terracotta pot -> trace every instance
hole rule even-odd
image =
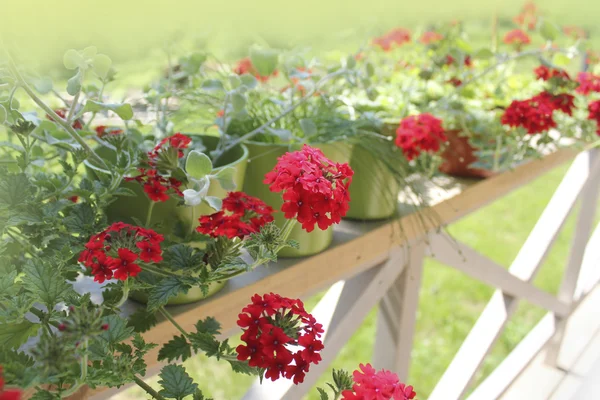
[[[445,132],[449,143],[441,155],[444,161],[438,170],[448,175],[457,177],[476,178],[487,178],[496,174],[491,170],[472,168],[468,166],[479,160],[475,153],[476,149],[471,146],[466,136],[460,136],[460,131],[453,130]]]

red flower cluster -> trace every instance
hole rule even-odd
[[[572,37],[575,39],[584,39],[588,36],[587,35],[584,29],[580,27],[576,26],[564,26],[563,28],[563,32],[567,35]]]
[[[600,100],[595,100],[597,101],[590,102],[588,108],[589,113],[588,118],[589,119],[597,122],[597,128],[596,132],[599,136],[600,134]]]
[[[382,36],[373,39],[373,44],[380,47],[383,51],[390,51],[394,45],[399,47],[406,43],[409,43],[411,40],[411,34],[409,30],[405,28],[396,28]]]
[[[541,65],[533,70],[537,78],[542,80],[547,81],[553,78],[557,78],[567,80],[571,79],[567,72],[563,70],[553,68],[549,68],[543,65]]]
[[[452,77],[446,82],[456,87],[462,85],[462,80],[456,77]]]
[[[527,2],[524,6],[520,14],[513,18],[513,20],[518,26],[526,27],[530,30],[534,30],[537,23],[537,8],[533,2]]]
[[[312,232],[316,223],[322,231],[335,223],[339,223],[348,210],[350,199],[348,189],[352,179],[353,171],[347,164],[335,163],[330,160],[318,149],[305,145],[302,150],[285,154],[279,158],[277,163],[273,170],[265,175],[264,183],[269,185],[272,192],[283,192],[283,198],[284,202],[281,209],[288,219],[296,218],[307,232]]]
[[[530,44],[531,40],[527,33],[520,29],[515,29],[506,33],[503,40],[505,44],[513,45],[519,50],[523,45]]]
[[[449,66],[456,65],[458,64],[455,59],[452,55],[448,54],[445,59],[445,65]],[[464,65],[467,67],[472,67],[473,63],[471,58],[468,54],[464,59]]]
[[[4,385],[5,387],[5,382],[3,376],[3,370],[1,365],[0,368],[0,400],[20,400],[21,398],[21,393],[20,391],[15,389],[9,390],[5,390]]]
[[[160,243],[164,240],[163,236],[152,230],[130,225],[122,222],[116,222],[103,231],[91,237],[77,260],[90,268],[96,282],[102,283],[106,280],[114,279],[125,280],[129,277],[135,277],[143,269],[135,262],[139,260],[146,263],[158,263],[162,260]]]
[[[239,315],[237,323],[244,330],[241,339],[245,344],[239,345],[236,349],[240,361],[248,360],[249,366],[267,369],[265,377],[274,381],[283,376],[297,384],[302,383],[311,363],[318,364],[321,360],[320,352],[323,348],[323,344],[320,338],[323,331],[322,325],[317,322],[314,317],[305,311],[303,303],[299,300],[290,299],[273,293],[262,296],[257,294],[252,297],[252,303],[245,307]]]
[[[551,128],[556,127],[556,123],[553,118],[553,111],[559,110],[571,116],[574,105],[574,97],[569,94],[560,94],[555,96],[545,92],[543,92],[529,99],[521,101],[515,99],[506,110],[501,118],[501,123],[513,127],[524,127],[530,135],[544,132]]]
[[[210,215],[203,216],[199,218],[200,225],[196,228],[198,232],[213,237],[224,236],[231,239],[235,237],[242,238],[246,236],[259,231],[261,227],[273,220],[273,208],[265,204],[264,202],[257,198],[249,196],[242,192],[229,192],[222,204],[222,211],[217,212]],[[230,215],[225,214],[225,211],[230,211]]]
[[[64,119],[67,117],[67,110],[65,109],[57,109],[53,111],[61,118]],[[80,130],[83,128],[83,124],[81,120],[79,119],[78,119],[73,122],[72,127],[73,129]],[[56,122],[50,115],[46,115],[46,116],[48,120]]]
[[[360,370],[354,371],[353,376],[354,384],[351,390],[346,390],[342,392],[342,400],[385,400],[389,399],[400,400],[411,400],[415,398],[416,394],[412,386],[408,386],[400,382],[396,374],[384,369],[377,371],[369,364],[359,364]]]
[[[183,194],[179,187],[183,184],[178,180],[172,177],[167,178],[160,175],[156,169],[152,169],[138,168],[139,175],[132,177],[126,177],[125,181],[136,181],[143,185],[144,192],[146,193],[151,201],[158,202],[163,202],[169,200],[169,191],[173,192],[182,198]]]
[[[153,150],[148,153],[148,155],[152,160],[158,157],[159,153],[163,150],[165,145],[168,144],[170,148],[174,148],[178,150],[178,157],[181,158],[184,156],[183,150],[188,148],[190,144],[193,140],[189,137],[180,133],[177,133],[173,135],[163,139],[157,144]]]
[[[443,35],[437,32],[431,31],[425,31],[421,36],[419,40],[421,43],[426,45],[434,43],[442,40],[444,37]]]
[[[600,76],[592,73],[586,72],[580,72],[577,76],[577,81],[579,85],[575,91],[581,94],[587,95],[592,92],[600,92]]]
[[[123,130],[118,128],[113,127],[109,127],[102,125],[95,127],[96,135],[101,138],[107,135],[118,135],[123,133]]]
[[[439,151],[441,143],[447,140],[441,120],[428,113],[424,113],[418,115],[410,116],[402,120],[399,125],[396,132],[396,145],[401,148],[406,158],[411,160],[418,156],[423,152],[435,152]]]
[[[242,75],[246,73],[253,75],[257,79],[262,82],[266,82],[269,78],[278,76],[278,71],[276,70],[269,76],[261,76],[252,63],[251,58],[247,57],[238,61],[236,65],[233,70],[235,74]]]

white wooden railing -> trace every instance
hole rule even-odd
[[[462,243],[457,242],[433,225],[426,231],[420,230],[416,215],[408,215],[399,221],[404,227],[402,238],[398,237],[397,221],[373,223],[342,223],[336,231],[334,246],[325,252],[307,259],[283,261],[233,280],[221,295],[197,304],[173,308],[177,320],[186,330],[203,316],[213,315],[223,324],[225,336],[236,333],[235,319],[252,294],[274,291],[290,297],[307,297],[329,286],[327,293],[312,312],[325,328],[323,361],[312,367],[303,384],[296,386],[285,380],[252,384],[244,400],[301,399],[314,385],[374,306],[379,306],[373,366],[393,370],[404,381],[409,373],[424,258],[435,255],[436,260],[497,289],[429,398],[447,400],[464,398],[477,372],[517,307],[519,300],[525,300],[544,309],[548,312],[501,364],[470,394],[469,399],[489,400],[499,398],[514,380],[544,346],[548,346],[547,363],[556,363],[565,324],[572,312],[600,279],[600,228],[592,232],[600,184],[600,157],[597,149],[579,153],[537,223],[508,270]],[[450,223],[495,200],[575,156],[573,150],[561,150],[540,160],[532,161],[511,171],[477,183],[460,181],[445,182],[443,186],[453,188],[432,201],[432,208],[442,224]],[[535,287],[532,282],[569,215],[577,208],[579,213],[570,255],[557,297]],[[175,332],[169,323],[162,322],[144,335],[147,340],[164,344]],[[156,372],[160,368],[153,353],[148,356],[149,372]],[[88,392],[85,397],[106,398],[115,391]]]

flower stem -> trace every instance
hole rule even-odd
[[[189,336],[187,332],[179,325],[168,311],[162,306],[157,310],[167,319],[182,333],[184,337],[188,338]]]
[[[118,303],[114,306],[117,308],[118,308],[123,305],[128,298],[129,290],[130,292],[129,283],[129,279],[126,279],[123,283],[123,289],[122,296]]]
[[[92,159],[105,169],[109,170],[108,166],[102,158],[97,155],[94,151],[76,131],[70,124],[59,116],[42,100],[34,92],[19,72],[12,58],[8,52],[6,52],[9,69],[17,80],[19,84],[27,93],[35,103],[39,106],[50,116],[52,120],[60,125],[77,143],[83,147]]]
[[[191,218],[189,230],[189,234],[192,235],[194,231],[194,227],[195,211],[195,206],[191,206]]]
[[[65,398],[70,396],[76,393],[84,384],[87,378],[88,364],[88,356],[87,351],[88,349],[89,339],[86,338],[83,342],[81,349],[83,350],[83,354],[80,363],[80,367],[81,371],[80,378],[76,380],[76,382],[68,389],[60,393],[61,398]]]
[[[145,224],[145,227],[150,227],[150,223],[155,202],[151,200],[147,213]]]
[[[156,400],[165,400],[165,398],[157,392],[140,378],[138,376],[134,375],[133,379],[136,384],[143,389],[151,396]]]
[[[287,242],[287,240],[289,236],[297,221],[296,219],[287,219],[281,231],[281,237],[284,242]],[[278,251],[281,250],[279,247]]]

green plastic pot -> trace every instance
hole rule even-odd
[[[255,142],[246,142],[250,154],[244,182],[244,193],[259,198],[279,212],[274,214],[276,224],[281,227],[286,220],[283,214],[279,211],[283,203],[282,193],[272,193],[267,185],[263,183],[265,174],[272,170],[277,162],[277,158],[291,150],[290,145],[286,144],[271,144]],[[296,249],[287,247],[279,252],[278,256],[286,258],[300,257],[318,254],[329,247],[333,239],[333,228],[331,227],[324,231],[315,226],[314,230],[309,233],[303,230],[300,224],[296,224],[290,234],[289,238],[298,242],[300,248]],[[350,157],[351,149],[347,144],[338,143],[334,144],[322,144],[313,146],[321,149],[326,156],[335,162],[348,162]]]
[[[353,179],[349,189],[350,199],[350,208],[345,217],[346,219],[361,220],[380,220],[389,218],[395,214],[397,210],[397,199],[400,188],[392,173],[385,165],[382,161],[362,146],[357,145],[353,147],[350,165],[354,172]]]
[[[182,293],[172,298],[168,301],[167,305],[180,305],[192,303],[211,297],[223,289],[227,281],[210,282],[207,294],[205,296],[199,287],[191,287],[186,294]],[[130,292],[129,298],[141,303],[146,304],[148,300],[148,294],[141,292]]]
[[[215,213],[214,209],[203,203],[195,207],[193,211],[194,218],[192,220],[192,207],[177,206],[180,201],[171,197],[168,201],[155,203],[152,213],[151,224],[157,226],[156,230],[163,234],[171,234],[178,222],[183,222],[185,229],[190,229],[190,225],[197,226],[199,216]],[[121,221],[126,222],[133,222],[135,218],[140,221],[145,221],[151,201],[143,190],[143,186],[136,182],[122,182],[121,186],[134,192],[137,196],[121,196],[115,201],[109,205],[106,211],[109,222]],[[243,186],[249,152],[245,145],[240,145],[228,151],[221,159],[216,168],[233,167],[235,171],[233,179],[239,191]],[[207,152],[214,150],[218,143],[218,137],[201,135],[185,134],[193,138],[201,138]],[[207,195],[224,198],[227,192],[221,188],[217,181],[213,180]],[[97,148],[98,155],[107,159],[115,159],[115,153],[107,147]],[[87,174],[93,179],[97,179],[97,171],[87,167]]]

